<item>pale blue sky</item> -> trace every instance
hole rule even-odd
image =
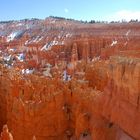
[[[47,17],[51,15],[77,19],[80,20],[80,19],[85,20],[89,20],[93,19],[98,20],[114,20],[125,19],[129,20],[129,18],[136,18],[140,19],[140,0],[0,0],[0,20],[15,20],[27,18],[43,18]]]

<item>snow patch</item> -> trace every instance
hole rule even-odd
[[[66,81],[67,79],[67,72],[68,71],[64,70],[63,75],[63,80]]]
[[[37,42],[40,42],[44,37],[43,36],[39,38]]]
[[[21,31],[15,31],[17,32],[13,32],[8,36],[7,37],[7,42],[13,41],[13,40],[21,34]]]
[[[27,40],[24,44],[24,45],[28,45],[29,40]]]
[[[132,30],[128,30],[126,34],[124,35],[128,36],[131,31]]]
[[[10,48],[9,51],[14,52],[16,50],[14,48]]]
[[[24,25],[21,23],[19,23],[15,25],[18,26],[16,27]]]
[[[111,45],[112,46],[116,45],[118,42],[117,41],[113,41]]]
[[[67,35],[66,33],[66,38],[68,38],[72,37],[72,34],[68,33]]]
[[[15,57],[17,57],[19,61],[23,62],[24,60],[24,54],[22,53],[19,54]]]
[[[92,60],[92,62],[100,60],[100,56],[96,56],[98,57],[94,57]]]
[[[37,36],[34,40],[31,41],[33,42],[37,42],[40,37],[41,36]]]
[[[11,57],[11,55],[7,56],[4,56],[3,60],[4,59],[6,61],[10,61]]]
[[[38,36],[30,40],[27,40],[25,43],[25,45],[27,45],[31,43],[37,43],[41,41],[44,37],[42,36],[43,37]]]
[[[43,39],[43,35],[42,37],[38,36],[31,42],[36,42],[37,43]]]
[[[22,69],[21,72],[23,74],[32,74],[34,71],[34,69]]]
[[[46,51],[51,50],[52,46],[59,45],[63,45],[64,44],[63,40],[62,42],[54,41],[56,40],[53,41],[48,43],[44,45],[41,49],[41,51],[46,50]]]
[[[70,81],[71,80],[71,76],[67,74],[67,71],[65,69],[63,72],[63,81]]]

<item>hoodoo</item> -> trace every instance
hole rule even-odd
[[[44,20],[33,19],[29,20],[13,21],[0,23],[0,129],[1,133],[0,140],[140,140],[140,22],[124,23],[96,23],[94,24],[60,18],[49,17]]]
[[[13,140],[13,136],[12,135],[9,131],[7,125],[4,125],[3,128],[0,138],[0,140]]]

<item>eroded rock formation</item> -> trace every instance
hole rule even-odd
[[[12,135],[9,131],[7,125],[4,125],[3,128],[3,130],[0,137],[0,140],[13,140],[13,136]]]
[[[17,77],[15,82],[7,80],[1,81],[12,85],[7,96],[7,117],[9,128],[12,130],[14,139],[16,140],[21,139],[32,139],[33,135],[35,135],[37,139],[41,140],[50,139],[67,139],[67,137],[75,137],[78,139],[82,139],[79,137],[89,137],[89,139],[96,139],[113,140],[120,139],[130,137],[129,139],[140,139],[139,130],[139,114],[139,76],[140,63],[139,59],[130,59],[123,57],[113,57],[106,61],[93,62],[87,67],[85,73],[85,77],[88,82],[81,80],[80,81],[74,80],[64,84],[64,82],[59,79],[50,80],[45,78],[41,78],[37,76],[26,77],[30,80],[23,80],[22,77]],[[13,91],[13,86],[16,86],[16,90]],[[9,77],[7,72],[5,77]],[[4,90],[0,92],[4,94]]]
[[[32,33],[26,31],[18,38],[13,39],[8,31],[9,36],[0,38],[2,46],[1,50],[0,81],[0,116],[1,140],[75,140],[140,140],[140,66],[140,56],[139,37],[140,29],[138,23],[130,26],[129,24],[123,25],[99,25],[97,28],[96,25],[84,25],[79,23],[69,22],[68,26],[64,26],[64,21],[57,21],[58,25],[50,23],[53,19],[42,21],[35,21],[35,26],[32,27]],[[4,123],[8,125],[8,129],[6,125],[3,128]],[[48,30],[47,34],[44,33]],[[13,28],[11,26],[7,28]],[[38,29],[39,25],[41,29]],[[32,23],[32,21],[27,22]],[[77,29],[77,24],[79,25]]]

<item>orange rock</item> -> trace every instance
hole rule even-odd
[[[3,130],[1,134],[0,140],[13,140],[13,136],[12,135],[9,131],[7,125],[4,125],[3,128]]]
[[[35,136],[34,135],[32,140],[37,140]]]
[[[0,127],[7,123],[14,137],[14,140],[36,140],[36,135],[38,140],[76,140],[126,140],[140,140],[140,88],[139,84],[140,82],[140,46],[139,33],[140,31],[139,24],[123,25],[125,24],[96,24],[88,26],[88,24],[82,24],[61,20],[53,20],[52,18],[41,22],[41,29],[34,26],[34,30],[31,29],[33,35],[27,35],[25,30],[25,35],[18,39],[18,38],[8,43],[6,39],[0,38],[3,51],[15,59],[14,68],[8,68],[0,67]],[[1,140],[12,140],[13,138],[6,125],[5,125],[1,134]],[[72,76],[71,81],[62,81],[63,71],[66,69]],[[49,62],[52,66],[50,69],[51,77],[46,77],[43,75],[43,71]],[[21,75],[21,69],[35,68],[35,73],[27,75]],[[56,40],[63,43],[59,45],[59,43],[51,46],[50,50],[40,50],[47,43],[46,47]],[[25,61],[20,63],[16,57],[22,50],[25,54]],[[39,43],[33,41],[40,32],[43,38]],[[132,31],[129,38],[125,35],[130,27]],[[18,50],[15,53],[7,50],[14,47]],[[20,47],[25,45],[25,41],[32,41],[25,47]],[[73,33],[72,37],[68,34],[69,30]],[[42,30],[47,29],[47,32],[42,32]],[[63,35],[59,36],[61,30]]]

